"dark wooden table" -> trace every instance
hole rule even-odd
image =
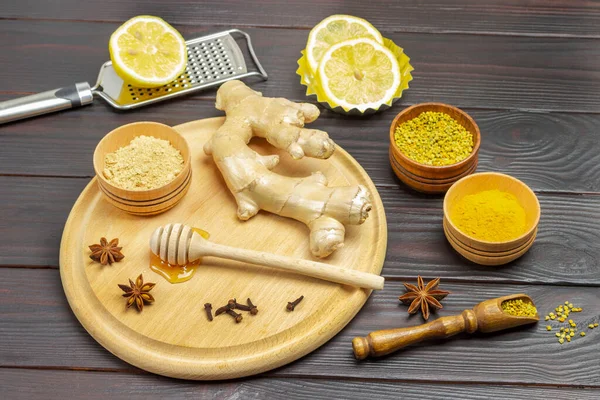
[[[359,315],[331,341],[304,358],[279,369],[247,379],[209,383],[180,381],[153,375],[122,362],[94,341],[73,316],[60,285],[58,253],[63,226],[74,201],[93,175],[92,154],[97,141],[115,127],[142,119],[173,125],[222,114],[214,108],[215,90],[131,112],[117,113],[100,101],[81,109],[0,126],[0,398],[145,398],[153,396],[219,398],[424,398],[559,398],[596,399],[600,397],[600,329],[561,347],[542,321],[538,326],[494,334],[468,336],[414,347],[379,360],[356,362],[351,353],[350,339],[377,329],[418,324],[419,317],[409,318],[397,301],[404,280],[414,281],[417,275],[442,278],[442,286],[453,292],[438,315],[453,315],[485,299],[520,292],[531,295],[544,315],[566,299],[585,308],[576,321],[598,321],[600,308],[600,2],[577,0],[505,0],[321,1],[317,0],[263,1],[113,0],[91,1],[8,0],[0,5],[0,101],[82,81],[94,81],[101,64],[108,59],[107,38],[125,20],[140,13],[160,16],[175,26],[188,38],[236,26],[250,32],[270,79],[252,84],[266,95],[304,101],[304,90],[295,74],[296,62],[311,27],[328,14],[343,13],[363,16],[406,50],[416,70],[410,88],[392,110],[362,119],[350,119],[325,111],[313,127],[325,130],[363,165],[376,184],[386,207],[390,235],[384,270],[386,289],[373,294]],[[395,114],[408,105],[429,101],[445,102],[464,109],[477,120],[483,136],[478,171],[502,171],[523,180],[535,190],[543,208],[536,245],[521,259],[501,268],[482,267],[467,262],[452,251],[442,234],[442,197],[420,195],[406,189],[393,174],[388,163],[388,127]]]

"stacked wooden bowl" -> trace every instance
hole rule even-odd
[[[191,181],[191,169],[190,152],[187,142],[175,129],[163,124],[152,122],[138,122],[119,127],[107,134],[98,144],[94,153],[93,162],[99,188],[107,200],[116,207],[134,215],[155,215],[168,210],[176,205],[188,191]],[[150,136],[169,141],[173,147],[180,151],[184,160],[184,165],[182,170],[172,181],[161,187],[148,190],[128,190],[115,186],[105,179],[103,172],[106,154],[111,153],[122,147],[126,146],[136,137],[141,135]]]
[[[392,168],[397,177],[408,186],[420,192],[429,193],[444,193],[458,180],[474,172],[477,167],[479,150],[481,141],[479,128],[473,119],[467,114],[458,108],[442,103],[423,103],[406,108],[396,116],[390,127],[390,146],[389,157]],[[422,112],[443,112],[456,120],[473,135],[473,151],[467,158],[455,164],[444,166],[432,166],[419,163],[409,158],[401,152],[395,142],[395,130],[400,124],[418,117]]]
[[[445,235],[452,247],[465,258],[478,264],[491,266],[505,264],[518,258],[525,254],[533,244],[537,234],[537,229],[541,212],[538,200],[533,191],[525,184],[519,180],[505,174],[489,172],[474,174],[464,178],[455,183],[448,191],[445,197],[443,207],[444,212],[443,225]],[[526,230],[524,234],[512,240],[501,242],[492,242],[480,240],[466,234],[458,229],[453,223],[450,216],[454,204],[465,196],[488,190],[496,189],[513,194],[524,208],[526,215]]]

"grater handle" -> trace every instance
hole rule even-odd
[[[257,67],[258,71],[251,71],[244,74],[240,76],[236,76],[235,80],[236,79],[240,79],[251,76],[260,76],[264,80],[268,80],[268,74],[262,66],[257,57],[254,50],[250,36],[250,35],[243,31],[238,29],[233,29],[226,31],[230,36],[239,35],[243,37],[246,41],[249,53],[254,64]]]
[[[48,113],[78,107],[89,104],[93,101],[93,95],[90,86],[87,82],[83,82],[61,88],[6,101],[0,103],[0,124]]]

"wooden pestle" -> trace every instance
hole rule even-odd
[[[473,333],[477,331],[484,332],[493,332],[540,321],[537,312],[534,317],[525,317],[515,316],[505,313],[501,307],[501,303],[508,300],[520,299],[533,303],[530,297],[524,294],[516,294],[484,301],[478,304],[471,310],[465,310],[459,315],[442,317],[428,323],[412,327],[383,330],[372,332],[366,337],[355,337],[352,342],[353,349],[355,357],[360,360],[370,357],[379,357],[428,339],[440,339],[447,338],[462,332]]]
[[[267,266],[329,281],[369,289],[383,289],[384,278],[378,275],[349,269],[322,263],[282,256],[269,253],[231,247],[209,242],[188,226],[180,224],[168,224],[155,230],[150,239],[150,248],[153,253],[172,265],[184,265],[191,261],[195,261],[205,256],[210,256]]]

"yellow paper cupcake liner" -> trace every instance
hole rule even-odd
[[[310,97],[314,97],[318,103],[335,112],[346,115],[359,115],[359,116],[371,114],[389,109],[397,100],[401,98],[403,91],[409,88],[409,83],[412,79],[411,73],[414,69],[410,63],[410,59],[404,52],[404,50],[389,39],[383,37],[384,46],[392,52],[396,58],[399,64],[401,77],[401,83],[393,98],[387,103],[383,104],[376,109],[369,108],[363,111],[356,108],[346,109],[341,106],[336,106],[329,103],[320,86],[315,83],[316,79],[313,75],[308,63],[306,56],[306,50],[301,51],[302,55],[298,62],[299,67],[296,72],[301,77],[301,84],[307,86],[306,95]]]

